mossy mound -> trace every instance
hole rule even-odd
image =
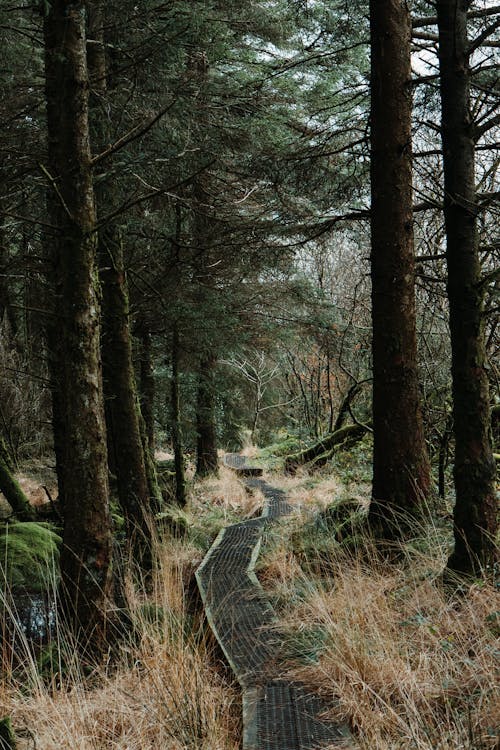
[[[22,589],[34,592],[41,592],[47,588],[47,582],[54,582],[58,576],[59,562],[59,547],[62,540],[50,523],[30,522],[14,522],[0,526],[0,567],[2,571],[2,575],[11,589]]]
[[[167,505],[165,510],[156,515],[156,519],[159,523],[162,529],[167,532],[172,536],[176,538],[182,538],[186,535],[192,523],[188,515],[183,509],[178,506],[172,505]]]
[[[356,499],[346,498],[333,504],[318,514],[310,521],[293,534],[291,540],[294,552],[303,567],[308,573],[312,572],[316,575],[331,575],[332,552],[335,547],[354,550],[362,543],[363,535],[366,525],[366,514]]]
[[[162,497],[164,503],[167,504],[174,502],[175,498],[176,477],[174,459],[159,461],[156,464],[156,472],[158,484]]]
[[[259,450],[256,462],[258,465],[262,465],[269,469],[278,470],[282,470],[285,459],[289,454],[297,452],[303,447],[303,441],[294,436],[287,435],[282,439]]]

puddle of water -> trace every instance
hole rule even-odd
[[[0,612],[3,628],[15,640],[22,636],[29,644],[43,645],[48,644],[54,634],[56,623],[56,604],[52,595],[47,594],[24,592],[11,592],[11,601],[3,606]]]

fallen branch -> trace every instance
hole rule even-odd
[[[284,468],[286,473],[294,474],[299,466],[314,462],[314,466],[321,466],[330,458],[336,450],[349,448],[357,442],[368,432],[369,428],[367,425],[359,424],[350,424],[344,426],[323,438],[310,447],[289,456],[285,460],[285,464]]]

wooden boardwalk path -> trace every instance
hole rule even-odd
[[[276,624],[275,614],[260,585],[254,571],[264,529],[271,522],[293,511],[283,492],[269,485],[261,479],[248,479],[247,484],[260,488],[266,499],[263,516],[227,527],[221,531],[196,573],[196,577],[210,625],[243,690],[243,750],[322,750],[339,747],[355,747],[347,727],[322,720],[321,715],[326,709],[319,697],[309,691],[302,685],[282,677],[283,665],[287,657],[282,638]],[[226,464],[246,476],[255,474],[238,454],[228,454]]]

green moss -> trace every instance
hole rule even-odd
[[[175,465],[173,460],[166,460],[164,461],[156,462],[155,467],[157,486],[161,496],[162,500],[159,507],[165,507],[176,502],[176,480]]]
[[[192,524],[192,522],[189,516],[183,509],[176,505],[167,505],[165,510],[156,515],[156,519],[159,523],[161,527],[171,535],[177,538],[181,538],[186,536]]]
[[[5,717],[0,720],[0,748],[7,750],[16,750],[17,744],[15,734],[12,726],[10,717]]]
[[[283,468],[284,461],[285,457],[292,453],[298,452],[302,446],[302,442],[297,437],[288,435],[281,440],[265,447],[260,450],[258,455],[255,460],[256,464],[270,469],[279,470]]]
[[[44,590],[47,586],[47,581],[54,581],[57,576],[59,555],[59,546],[62,540],[51,524],[34,522],[16,522],[4,525],[0,529],[0,566],[2,570],[2,574],[10,587],[14,589],[24,588],[34,592]]]

